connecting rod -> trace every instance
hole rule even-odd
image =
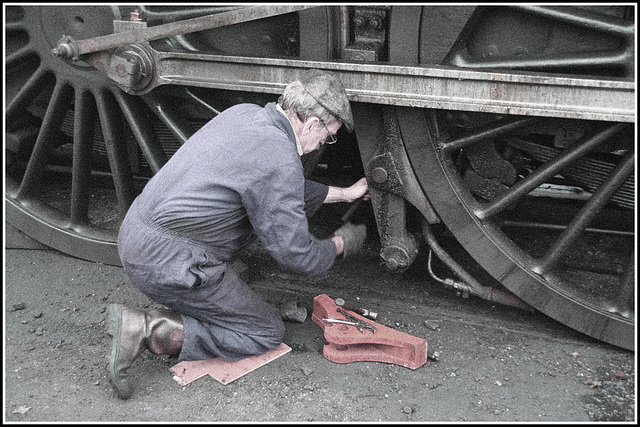
[[[343,83],[350,101],[399,106],[481,112],[501,114],[625,122],[635,122],[635,82],[614,79],[595,79],[577,76],[557,76],[524,72],[509,72],[483,71],[441,66],[404,66],[385,63],[355,63],[300,60],[296,59],[237,57],[188,52],[158,52],[146,43],[152,40],[216,28],[301,10],[315,6],[256,6],[149,27],[142,27],[84,40],[76,40],[64,35],[52,53],[62,59],[82,60],[101,70],[127,93],[141,96],[161,85],[176,85],[266,93],[280,93],[288,83],[298,78],[304,69],[317,68],[334,71]]]
[[[286,6],[270,5],[268,6],[257,6],[237,9],[232,11],[215,14],[149,27],[139,28],[84,40],[75,40],[69,37],[63,37],[56,48],[52,50],[52,55],[64,58],[77,60],[80,56],[88,54],[116,48],[129,44],[146,42],[163,38],[191,33],[250,21],[298,11],[317,6]]]

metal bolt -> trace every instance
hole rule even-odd
[[[383,183],[387,181],[388,179],[388,174],[386,170],[382,167],[376,167],[372,172],[372,178],[374,182],[379,183]]]
[[[73,49],[71,45],[67,43],[60,43],[57,47],[52,49],[52,55],[56,57],[71,58],[73,55]]]
[[[369,25],[374,29],[381,29],[382,27],[382,22],[377,18],[371,18],[369,21]]]
[[[482,53],[484,58],[492,57],[493,56],[497,56],[499,52],[497,46],[493,45],[486,45],[483,49]]]
[[[116,71],[119,77],[123,77],[127,75],[127,70],[126,70],[124,65],[122,64],[120,64],[116,66]]]

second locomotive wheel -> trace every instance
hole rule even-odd
[[[560,322],[592,337],[628,349],[635,348],[634,220],[635,216],[635,146],[633,124],[505,116],[457,111],[402,109],[397,110],[398,121],[407,153],[420,184],[445,225],[470,255],[496,280],[527,303]],[[480,69],[526,70],[549,73],[612,76],[625,79],[633,78],[633,18],[628,8],[524,8],[423,8],[421,13],[410,14],[416,22],[411,38],[419,41],[413,49],[391,49],[399,55],[397,60],[436,61]],[[450,45],[434,48],[429,40],[438,29],[449,35]],[[406,25],[391,26],[390,41],[406,38]],[[468,21],[465,27],[453,28],[460,14],[466,14]],[[432,24],[428,18],[437,10],[438,21]]]
[[[398,118],[409,158],[428,162],[414,167],[417,176],[442,220],[468,253],[495,279],[527,303],[560,322],[592,337],[628,349],[634,349],[634,251],[633,211],[619,205],[633,203],[633,149],[609,163],[602,162],[593,147],[624,138],[630,124],[601,124],[569,149],[551,151],[537,139],[550,125],[545,119],[518,132],[505,132],[504,120],[488,121],[486,117],[478,126],[455,138],[441,129],[447,121],[436,113],[399,109]],[[597,178],[592,178],[593,194],[579,191],[580,169],[592,169]],[[574,192],[578,200],[557,200],[563,191]],[[508,154],[521,165],[519,169],[504,159]],[[494,146],[498,146],[489,165],[485,160]],[[577,151],[586,152],[580,157],[575,156]],[[477,157],[478,149],[482,151],[483,157]]]

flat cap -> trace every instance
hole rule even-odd
[[[336,74],[330,71],[314,69],[306,70],[300,80],[306,91],[323,107],[344,124],[348,132],[352,132],[354,128],[354,121],[349,101],[342,83]]]

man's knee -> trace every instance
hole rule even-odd
[[[283,341],[285,333],[285,327],[284,323],[280,317],[272,319],[272,326],[267,330],[271,333],[264,337],[264,344],[270,350],[278,348]]]

